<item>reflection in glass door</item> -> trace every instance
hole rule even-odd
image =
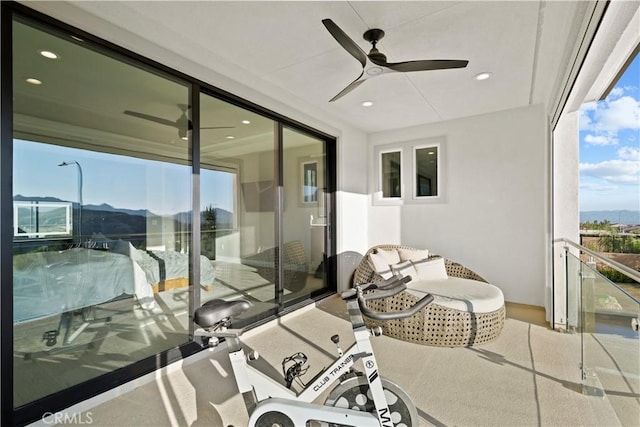
[[[39,30],[26,21],[13,21],[13,132],[13,200],[14,222],[12,239],[13,257],[13,402],[17,408],[48,397],[53,402],[57,393],[177,347],[189,343],[188,289],[190,273],[191,197],[192,170],[188,143],[184,139],[188,128],[168,126],[166,122],[182,116],[190,101],[189,85],[92,49],[91,45],[51,31]],[[214,277],[202,269],[204,285]],[[55,53],[56,58],[42,56],[43,49]],[[37,75],[39,84],[24,78]]]
[[[277,280],[275,226],[276,216],[275,189],[275,125],[272,120],[205,94],[201,94],[200,161],[201,253],[214,268],[216,280],[211,288],[201,290],[200,298],[202,303],[215,298],[220,298],[228,300],[242,298],[250,301],[254,307],[246,316],[246,322],[274,313],[277,308],[276,293]]]
[[[326,258],[325,238],[327,226],[326,187],[326,142],[290,128],[285,128],[283,132],[283,202],[284,206],[282,226],[283,244],[282,258],[283,264],[283,295],[285,301],[307,298],[326,289],[325,271],[327,267]]]

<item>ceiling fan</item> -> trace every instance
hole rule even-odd
[[[388,63],[385,55],[378,50],[376,46],[379,40],[383,38],[385,34],[383,30],[379,29],[369,29],[363,34],[363,38],[372,44],[372,50],[367,54],[339,27],[330,19],[323,19],[322,22],[329,32],[343,48],[362,64],[363,70],[359,77],[357,78],[328,102],[332,102],[347,94],[360,85],[369,78],[375,77],[379,75],[391,72],[407,72],[462,68],[466,67],[469,61],[465,60],[420,60],[392,63]]]
[[[169,126],[174,127],[178,129],[178,136],[185,141],[187,138],[187,132],[193,129],[191,120],[188,119],[186,113],[190,106],[183,104],[178,104],[178,107],[181,111],[181,115],[175,121],[134,111],[126,110],[125,109],[124,114]],[[211,127],[200,127],[200,129],[229,129],[235,127],[225,126],[215,126]]]

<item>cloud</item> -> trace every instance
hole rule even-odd
[[[608,97],[614,99],[612,98],[617,98],[622,96],[624,94],[625,90],[625,88],[621,87],[614,87],[610,92]]]
[[[609,183],[635,185],[640,185],[640,161],[625,159],[616,159],[614,160],[609,160],[598,163],[581,163],[579,166],[580,173],[592,177],[601,179]],[[633,155],[633,153],[628,154]]]
[[[630,96],[623,96],[609,102],[605,101],[606,108],[595,110],[595,121],[597,121],[597,127],[603,130],[616,131],[623,129],[640,129],[640,102]]]
[[[588,130],[600,133],[608,132],[613,135],[617,134],[620,130],[629,129],[640,129],[640,102],[631,96],[626,95],[617,97],[609,97],[602,101],[585,103],[581,106],[579,118],[579,122],[580,130]],[[620,90],[616,91],[614,95],[621,95],[623,92],[621,88],[615,88]]]
[[[614,190],[616,190],[618,187],[614,185],[605,185],[593,183],[583,183],[581,184],[580,185],[580,189],[601,192],[606,192]]]
[[[594,102],[583,103],[579,111],[579,126],[580,130],[593,130],[593,125],[591,117],[591,112],[595,111],[598,107],[598,103],[594,101]]]
[[[584,137],[583,141],[588,144],[595,145],[602,145],[600,146],[609,145],[618,145],[618,139],[613,135],[595,135],[589,134]]]
[[[618,156],[620,159],[633,161],[640,162],[640,148],[627,147],[623,147],[618,150]]]

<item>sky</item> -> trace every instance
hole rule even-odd
[[[604,100],[586,103],[581,107],[579,124],[580,154],[580,211],[605,210],[640,210],[640,54],[633,61]]]
[[[117,208],[134,209],[147,209],[156,214],[168,215],[191,210],[191,168],[187,166],[126,156],[116,155],[15,139],[14,150],[13,194],[34,197],[53,197],[66,201],[76,202],[79,198],[79,172],[76,164],[60,167],[61,162],[79,162],[82,170],[82,199],[84,205],[99,205],[105,203]],[[233,212],[233,178],[230,173],[207,170],[201,170],[201,210],[210,205]]]

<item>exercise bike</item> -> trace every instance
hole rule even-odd
[[[370,340],[370,336],[380,336],[383,332],[379,326],[370,330],[365,327],[362,315],[377,320],[387,320],[410,317],[434,300],[431,295],[425,296],[409,309],[390,313],[374,312],[365,305],[367,301],[390,297],[404,290],[409,277],[401,279],[392,278],[381,284],[369,284],[359,285],[342,293],[341,297],[346,302],[355,337],[355,343],[344,352],[340,348],[338,335],[331,337],[337,348],[338,356],[334,362],[305,384],[298,378],[307,371],[307,357],[302,353],[297,353],[283,360],[283,371],[286,387],[247,363],[259,359],[256,351],[246,355],[242,348],[240,338],[244,329],[229,329],[232,318],[250,310],[251,304],[244,300],[227,301],[216,299],[207,302],[195,310],[194,321],[199,327],[194,334],[203,338],[203,344],[215,348],[224,337],[238,389],[242,393],[249,415],[248,426],[267,427],[275,426],[288,427],[306,426],[311,421],[319,421],[333,425],[367,427],[417,426],[419,422],[416,408],[409,397],[399,386],[380,376]],[[337,382],[323,404],[311,403]],[[297,379],[304,388],[299,394],[290,388]],[[355,362],[361,362],[364,372],[354,369]]]

